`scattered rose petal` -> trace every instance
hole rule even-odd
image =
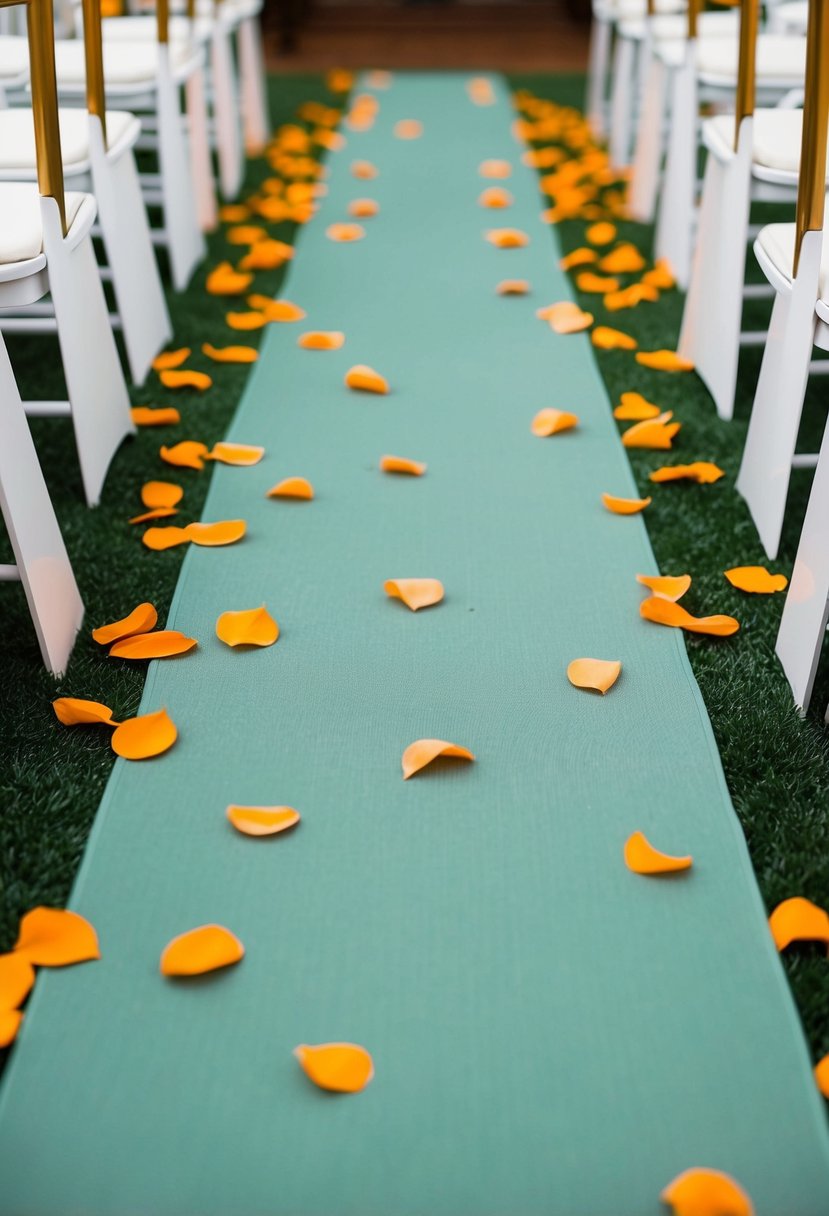
[[[648,497],[642,499],[619,497],[605,493],[601,496],[604,507],[612,513],[623,515],[631,515],[639,513],[648,507],[652,503],[652,498]]]
[[[366,234],[365,228],[358,224],[344,223],[332,223],[326,230],[326,234],[329,239],[336,242],[352,242],[360,240],[364,238]]]
[[[661,410],[659,406],[649,402],[639,392],[626,392],[621,394],[620,403],[614,410],[614,417],[620,420],[641,421],[659,417]]]
[[[161,481],[150,481],[143,485],[141,491],[141,499],[145,507],[151,509],[177,506],[184,494],[183,488],[173,483]]]
[[[645,259],[632,243],[624,243],[604,256],[599,263],[599,268],[603,271],[610,274],[618,274],[635,273],[645,268]]]
[[[109,651],[109,656],[123,659],[138,660],[160,659],[186,653],[198,645],[196,639],[188,637],[178,630],[162,630],[123,638],[113,644]]]
[[[263,446],[226,442],[218,442],[214,446],[207,458],[229,465],[247,467],[257,464],[264,455],[265,450]]]
[[[663,290],[670,290],[676,286],[676,281],[670,269],[666,259],[659,259],[653,269],[642,275],[642,283]]]
[[[393,130],[394,136],[399,139],[410,140],[420,138],[423,132],[423,125],[419,120],[411,119],[403,119],[396,122]]]
[[[211,523],[191,523],[185,530],[187,540],[204,547],[219,547],[235,543],[244,537],[246,530],[246,524],[244,520],[230,520]]]
[[[0,955],[0,1013],[17,1008],[25,999],[34,984],[35,973],[31,963],[23,954],[15,952]]]
[[[728,615],[715,615],[707,617],[694,617],[680,605],[657,596],[653,596],[640,603],[640,615],[647,620],[667,626],[681,628],[690,632],[715,636],[730,636],[739,630],[739,622]]]
[[[497,248],[506,249],[523,247],[529,245],[529,237],[521,230],[510,228],[489,230],[485,235],[485,239]]]
[[[413,611],[436,604],[442,601],[444,597],[444,589],[442,584],[438,579],[424,578],[399,578],[384,581],[384,590],[389,597],[400,599]]]
[[[595,263],[598,256],[594,250],[586,247],[582,247],[574,250],[559,260],[559,267],[564,271],[585,265]]]
[[[580,291],[590,294],[604,294],[618,290],[619,284],[617,279],[598,275],[590,271],[583,271],[576,276],[576,285]]]
[[[636,423],[623,433],[622,438],[623,445],[629,449],[670,450],[673,439],[681,428],[681,424],[677,422],[671,422],[672,412],[668,411],[661,414],[656,418]]]
[[[257,242],[243,258],[240,262],[240,266],[243,271],[272,270],[278,268],[294,257],[293,247],[284,242],[270,239]],[[239,275],[239,278],[247,278],[247,282],[241,290],[243,292],[252,280],[252,275]]]
[[[154,527],[149,528],[142,534],[142,543],[148,548],[154,551],[162,551],[189,542],[191,538],[187,528],[173,526],[160,528]]]
[[[522,162],[528,167],[546,169],[552,168],[563,160],[566,154],[564,149],[556,147],[546,147],[538,149],[531,149],[522,154]]]
[[[795,941],[818,941],[829,944],[829,916],[825,910],[807,899],[800,897],[793,897],[782,902],[775,908],[769,919],[769,925],[777,950],[782,951]]]
[[[206,280],[206,289],[209,294],[218,295],[240,295],[247,289],[252,281],[253,275],[237,272],[229,262],[222,262],[209,273]]]
[[[186,388],[191,388],[201,392],[210,388],[213,382],[211,377],[206,373],[193,370],[171,370],[159,372],[159,377],[162,383],[166,388],[176,390]]]
[[[300,335],[296,343],[300,348],[311,350],[338,350],[344,345],[345,339],[344,333],[337,331],[310,331]]]
[[[161,408],[139,407],[133,407],[130,411],[133,424],[137,426],[157,426],[178,424],[181,420],[179,411],[172,407]]]
[[[381,458],[379,466],[382,471],[387,473],[420,476],[426,473],[427,467],[425,463],[407,458],[385,455]]]
[[[725,578],[735,587],[745,592],[757,594],[770,594],[784,590],[788,584],[788,579],[783,574],[773,574],[765,568],[760,566],[745,566],[732,568],[724,572]]]
[[[547,306],[538,310],[536,314],[539,318],[547,321],[554,332],[561,334],[568,334],[582,331],[592,325],[594,318],[591,314],[582,310],[576,302],[562,301]]]
[[[405,750],[402,757],[403,776],[405,781],[439,757],[451,757],[471,761],[475,761],[475,756],[466,748],[444,740],[434,739],[420,739],[409,745]]]
[[[479,167],[479,175],[483,178],[504,180],[510,178],[513,169],[507,160],[490,159],[482,162]]]
[[[631,335],[610,327],[598,326],[591,333],[592,343],[598,348],[608,350],[618,349],[633,350],[637,348],[638,343]]]
[[[258,351],[254,348],[249,346],[233,345],[222,348],[217,348],[208,343],[204,343],[201,348],[204,355],[216,362],[238,364],[251,364],[258,360]]]
[[[132,517],[128,521],[129,524],[134,525],[153,521],[159,519],[169,518],[179,514],[175,508],[156,508]]]
[[[250,311],[248,312],[230,312],[226,314],[226,322],[230,328],[240,331],[253,331],[263,328],[268,322],[269,318],[259,311]]]
[[[714,464],[709,462],[692,462],[694,463],[671,466],[664,466],[650,473],[650,480],[657,483],[686,479],[695,481],[701,484],[707,484],[715,482],[724,476],[724,471]]]
[[[348,1043],[329,1043],[317,1045],[301,1044],[294,1049],[294,1054],[303,1070],[310,1080],[321,1089],[341,1093],[355,1093],[365,1089],[374,1076],[373,1062],[370,1055],[363,1047]]]
[[[687,372],[695,370],[693,362],[680,357],[676,352],[664,349],[648,352],[638,352],[635,357],[637,362],[648,368],[670,372]]]
[[[351,169],[352,176],[361,180],[367,180],[375,178],[379,175],[379,172],[373,164],[364,160],[357,160],[352,162]]]
[[[660,1194],[661,1201],[671,1208],[675,1216],[754,1216],[754,1207],[749,1197],[734,1179],[721,1171],[703,1168],[693,1168],[685,1171],[673,1180]]]
[[[5,1048],[11,1045],[15,1038],[23,1021],[23,1014],[18,1010],[4,1010],[0,1009],[0,1048]]]
[[[273,645],[278,639],[280,632],[278,624],[264,606],[250,610],[230,611],[222,613],[218,619],[216,627],[216,633],[219,639],[230,647],[244,646],[265,647]]]
[[[113,725],[112,710],[108,707],[95,701],[69,697],[61,697],[52,702],[53,709],[57,718],[63,725],[70,726],[88,724],[100,724]]]
[[[467,92],[469,97],[473,104],[480,106],[487,106],[495,103],[495,94],[491,80],[486,77],[474,77],[467,82]]]
[[[237,245],[252,245],[261,240],[267,238],[267,231],[260,226],[254,225],[242,225],[228,228],[225,234],[225,238],[230,244]]]
[[[305,477],[294,477],[284,478],[267,492],[267,497],[277,497],[294,499],[311,500],[315,497],[312,485]]]
[[[247,297],[247,301],[250,306],[264,314],[266,322],[283,323],[291,323],[304,319],[307,314],[304,310],[290,301],[272,299],[266,296],[255,294]]]
[[[117,755],[129,760],[140,760],[157,756],[167,751],[175,743],[177,736],[177,728],[165,710],[140,715],[122,722],[113,733],[111,744]]]
[[[355,365],[346,373],[345,380],[346,386],[354,390],[380,394],[389,394],[389,385],[386,379],[367,365]]]
[[[575,687],[599,692],[603,695],[613,686],[618,679],[622,666],[621,662],[587,658],[582,658],[571,661],[567,669],[567,678]]]
[[[152,363],[152,368],[157,372],[175,369],[181,366],[190,356],[191,352],[191,348],[180,348],[176,350],[164,352],[156,356]]]
[[[496,294],[503,296],[522,296],[528,294],[530,290],[530,285],[529,281],[521,279],[507,279],[500,281],[496,288]]]
[[[656,849],[647,839],[641,831],[636,831],[627,840],[624,847],[624,860],[630,870],[641,875],[656,875],[687,870],[691,868],[693,860],[691,856],[672,856]]]
[[[579,418],[576,414],[552,408],[544,408],[536,414],[531,424],[531,432],[538,437],[548,437],[560,432],[572,429],[579,425]]]
[[[151,603],[146,602],[140,604],[122,619],[97,628],[92,631],[92,639],[102,645],[108,645],[117,640],[137,634],[142,634],[154,629],[157,622],[157,611]]]
[[[478,201],[480,206],[493,209],[501,209],[506,208],[512,205],[514,201],[512,194],[504,188],[498,187],[489,187],[480,194]]]
[[[586,231],[586,238],[591,245],[602,246],[609,244],[615,239],[617,232],[616,226],[608,222],[598,222],[591,225]]]
[[[160,456],[166,463],[179,467],[186,467],[200,470],[204,468],[204,461],[209,455],[207,445],[196,441],[183,441],[171,447],[161,446],[160,451]]]
[[[376,216],[379,212],[379,204],[374,200],[366,198],[359,198],[351,201],[348,206],[348,214],[355,218],[370,218]]]
[[[35,966],[60,967],[101,958],[96,931],[83,916],[68,910],[39,906],[26,913],[21,920],[18,937],[13,950]]]
[[[219,218],[224,223],[239,223],[244,221],[248,218],[250,213],[248,208],[241,204],[229,204],[222,206],[219,210]]]
[[[607,294],[604,298],[604,304],[608,311],[612,312],[634,307],[643,301],[656,302],[659,298],[659,292],[655,287],[642,283],[634,283],[629,286]]]
[[[690,575],[674,576],[649,576],[637,574],[636,578],[637,582],[646,587],[657,597],[674,602],[678,601],[690,588],[692,580]]]
[[[818,1062],[814,1069],[814,1077],[819,1090],[824,1097],[829,1099],[829,1053]]]
[[[236,830],[245,835],[258,837],[275,835],[293,827],[300,822],[301,816],[294,808],[283,806],[263,807],[230,805],[226,812],[227,818]]]
[[[181,934],[170,941],[162,953],[160,961],[161,974],[170,977],[180,977],[201,975],[237,963],[244,957],[245,950],[240,940],[225,927],[209,923]]]

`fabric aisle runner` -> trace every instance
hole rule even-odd
[[[760,1216],[816,1216],[829,1210],[829,1151],[821,1103],[680,633],[640,621],[636,572],[657,572],[642,521],[606,513],[599,495],[637,493],[586,336],[557,337],[533,312],[570,293],[543,225],[536,176],[522,165],[505,84],[489,108],[470,104],[463,75],[409,75],[381,92],[378,122],[331,159],[330,193],[304,235],[284,293],[308,311],[306,323],[271,327],[228,438],[268,449],[255,469],[216,468],[204,519],[246,518],[249,536],[233,548],[188,552],[168,624],[200,639],[196,654],[151,666],[142,708],[168,707],[181,735],[170,754],[145,764],[116,763],[71,902],[100,932],[102,962],[41,975],[3,1085],[0,1116],[0,1212],[8,1216],[659,1216],[659,1190],[687,1166],[722,1167],[749,1189]],[[173,935],[208,921],[228,925],[248,948],[242,965],[189,985],[160,978],[159,953]],[[312,1088],[291,1055],[294,1045],[334,1040],[363,1043],[375,1056],[376,1079],[356,1098],[331,1098]],[[214,637],[219,613],[267,604],[283,630],[272,649],[237,654]],[[261,842],[236,835],[223,814],[228,803],[294,805],[304,818],[294,834]],[[694,854],[695,868],[680,880],[643,880],[624,868],[622,843],[637,828],[667,852]],[[399,758],[409,742],[430,735],[471,747],[477,763],[434,768],[404,783]],[[623,660],[622,678],[605,698],[574,690],[564,676],[569,660],[584,656]],[[439,577],[446,602],[416,615],[382,593],[387,577]],[[506,214],[479,208],[480,161],[508,158],[515,204]],[[381,204],[359,244],[334,244],[324,230],[365,194]],[[546,441],[530,434],[531,417],[545,405],[577,411],[581,429]],[[393,385],[388,398],[350,394],[342,376],[356,362],[375,366]],[[294,473],[310,478],[318,494],[310,505],[266,500],[265,490]],[[384,452],[428,461],[426,478],[393,478],[377,471]],[[299,331],[343,329],[345,348],[329,354],[297,349]],[[482,233],[505,222],[532,235],[528,249],[496,251]],[[531,297],[499,299],[493,288],[505,276],[531,279]],[[421,140],[395,140],[391,128],[402,117],[424,122]],[[354,156],[374,161],[381,176],[365,183],[348,172]]]

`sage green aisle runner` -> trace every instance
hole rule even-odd
[[[303,238],[284,294],[307,310],[307,322],[271,327],[229,438],[268,449],[256,468],[216,468],[205,519],[246,518],[250,531],[238,546],[189,551],[168,624],[200,639],[195,654],[151,666],[142,708],[168,708],[181,733],[173,750],[154,761],[116,764],[71,903],[97,927],[104,957],[97,963],[41,974],[3,1086],[0,1114],[0,1213],[18,1216],[659,1216],[659,1190],[688,1166],[720,1167],[741,1180],[762,1216],[824,1216],[829,1210],[829,1152],[823,1110],[680,633],[641,621],[636,572],[657,573],[642,520],[607,514],[600,493],[636,494],[586,336],[556,337],[534,310],[567,295],[532,172],[521,164],[506,87],[496,81],[496,105],[473,106],[462,75],[400,75],[380,97],[378,121],[332,157],[328,196]],[[241,965],[191,983],[162,979],[157,960],[172,936],[209,921],[232,928],[248,950]],[[356,1041],[372,1051],[377,1075],[362,1094],[337,1098],[313,1088],[291,1055],[297,1043]],[[267,604],[283,631],[271,649],[236,653],[215,638],[218,614]],[[264,841],[238,836],[224,818],[228,803],[293,805],[304,817],[294,833]],[[666,852],[694,854],[694,869],[674,879],[642,879],[623,866],[623,841],[637,828]],[[418,737],[442,737],[473,749],[477,762],[436,765],[404,783],[400,754]],[[564,675],[570,659],[585,656],[623,660],[622,678],[605,698],[573,689]],[[506,157],[513,165],[509,219],[478,207],[481,160]],[[441,578],[446,601],[416,615],[382,591],[389,577]],[[366,194],[381,206],[357,244],[332,243],[325,230]],[[546,405],[577,411],[581,429],[543,441],[530,434],[532,416]],[[342,376],[355,363],[370,364],[392,381],[388,398],[349,393]],[[318,494],[310,504],[267,500],[265,490],[289,474],[309,477]],[[530,247],[506,252],[485,243],[484,230],[506,222],[530,233]],[[302,329],[345,331],[345,347],[332,353],[298,349]],[[425,478],[390,477],[377,469],[383,453],[427,461]],[[531,297],[499,298],[493,289],[505,276],[531,279]],[[355,156],[377,164],[377,180],[356,181],[348,169]],[[393,138],[400,118],[422,120],[422,139]]]

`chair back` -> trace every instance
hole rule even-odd
[[[87,110],[100,119],[105,148],[107,143],[106,128],[106,104],[103,62],[101,0],[82,0],[86,79]]]
[[[740,9],[738,74],[735,103],[735,150],[738,145],[742,120],[754,114],[756,92],[756,50],[759,20],[759,0],[741,0]]]
[[[793,275],[797,274],[801,249],[805,234],[810,231],[819,231],[823,228],[825,205],[827,149],[827,136],[829,132],[829,0],[809,0],[809,9],[801,153],[796,214],[796,234]]]

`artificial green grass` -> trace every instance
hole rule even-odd
[[[204,294],[205,266],[184,295],[170,297],[176,344],[194,348],[188,366],[210,371],[215,385],[207,394],[165,392],[153,376],[134,395],[135,404],[177,405],[183,414],[180,426],[142,431],[116,455],[99,508],[84,507],[69,422],[42,419],[31,426],[87,608],[87,626],[79,637],[66,678],[56,684],[43,670],[20,587],[0,584],[0,659],[7,689],[0,715],[0,951],[13,945],[20,916],[35,904],[64,905],[114,758],[107,731],[96,728],[63,729],[56,724],[50,705],[56,695],[88,696],[109,704],[118,718],[137,711],[146,666],[106,658],[89,637],[89,628],[122,615],[143,599],[155,602],[163,623],[175,586],[183,550],[150,553],[126,519],[142,510],[138,490],[144,481],[161,477],[186,487],[179,523],[199,518],[211,474],[168,468],[158,459],[158,446],[190,437],[210,444],[223,436],[245,383],[249,368],[212,364],[200,354],[201,342],[258,344],[259,333],[239,334],[226,328],[224,312],[241,305]],[[643,494],[654,493],[645,518],[661,571],[692,574],[695,582],[683,602],[696,613],[727,612],[741,619],[741,633],[724,641],[687,637],[690,657],[710,713],[736,809],[743,825],[767,907],[789,896],[801,894],[829,907],[829,739],[821,717],[829,695],[829,671],[818,680],[811,714],[800,722],[773,650],[783,597],[748,597],[730,587],[721,572],[733,565],[766,563],[747,510],[733,489],[759,364],[760,351],[750,348],[741,363],[737,417],[731,424],[719,421],[703,384],[693,375],[670,376],[640,367],[629,352],[596,352],[613,403],[631,388],[674,412],[683,425],[674,454],[630,452],[631,463]],[[824,955],[807,948],[784,959],[816,1060],[829,1050],[829,972]],[[643,350],[675,346],[683,303],[676,291],[635,309],[607,315],[597,295],[580,297],[597,320],[634,334]],[[7,342],[24,396],[63,396],[57,346],[52,339],[15,337]],[[287,76],[270,81],[274,123],[293,121],[298,103],[310,98],[332,102],[320,76]],[[713,459],[728,475],[712,486],[652,486],[647,473],[664,462]],[[778,569],[790,574],[809,485],[809,472],[795,472]],[[513,76],[512,84],[564,104],[581,105],[582,76]],[[801,446],[815,451],[827,412],[819,380],[810,388]],[[584,222],[567,221],[556,228],[564,252],[584,243]],[[619,237],[648,252],[652,233],[640,225],[619,223]],[[241,255],[218,234],[211,239],[207,266]],[[252,290],[273,295],[283,276],[279,271],[257,274]],[[271,173],[265,161],[249,164],[245,194]],[[265,225],[279,240],[293,240],[294,225]],[[549,404],[578,409],[578,403],[555,400],[555,367],[551,367]]]

